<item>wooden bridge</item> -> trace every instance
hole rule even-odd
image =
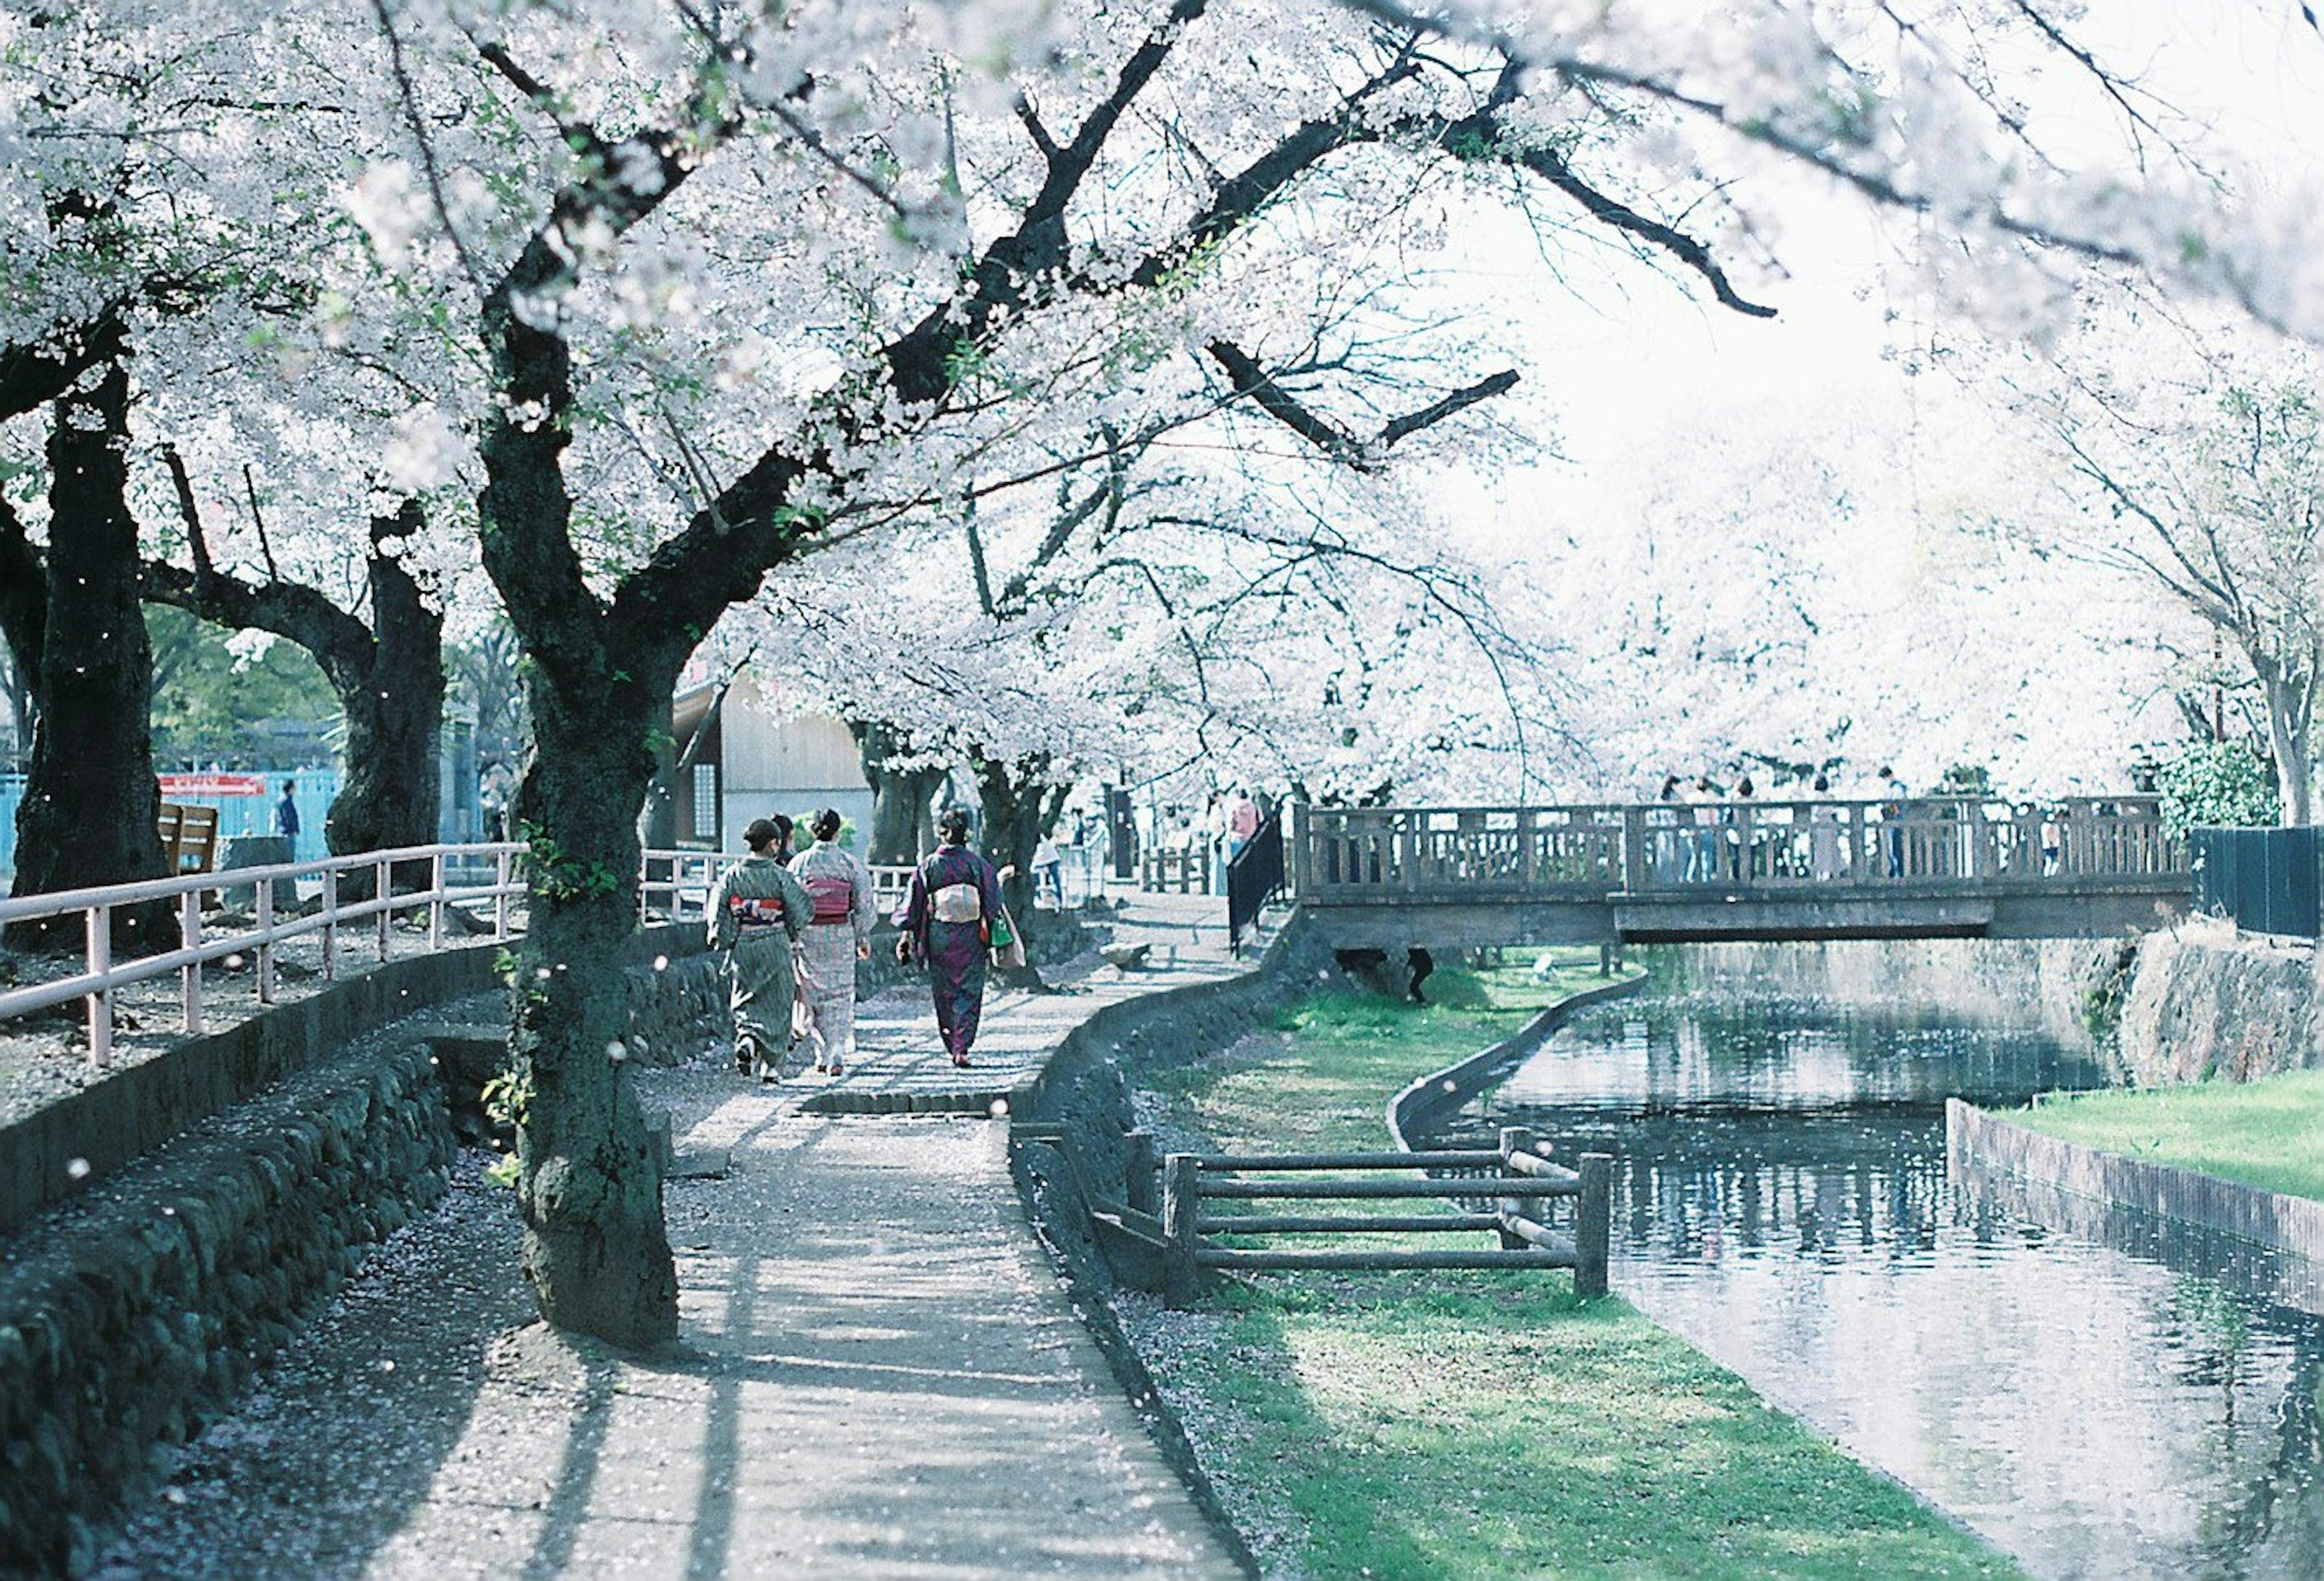
[[[1455,947],[1476,944],[1973,936],[2089,938],[2155,926],[2186,911],[2192,888],[2185,844],[2164,835],[2156,797],[2128,795],[2018,804],[1969,798],[1571,806],[1343,809],[1294,804],[1286,852],[1295,895],[1336,948]]]

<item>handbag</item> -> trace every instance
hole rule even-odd
[[[1021,935],[1004,905],[1000,909],[991,926],[991,960],[995,966],[1006,969],[1024,967],[1027,960]]]

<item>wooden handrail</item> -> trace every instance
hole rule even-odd
[[[2024,803],[1970,797],[1418,808],[1307,808],[1293,820],[1299,849],[1292,857],[1303,899],[1333,904],[1517,895],[1579,898],[1821,889],[1864,894],[1975,893],[2154,885],[2189,873],[2187,848],[2163,832],[2158,797],[2138,795]]]

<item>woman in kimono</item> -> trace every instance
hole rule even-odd
[[[799,882],[779,861],[785,832],[775,822],[762,817],[750,824],[744,834],[751,854],[724,869],[714,885],[706,905],[709,944],[729,952],[731,1005],[735,1025],[735,1058],[739,1073],[770,1082],[779,1081],[783,1058],[792,1036],[793,945],[811,916],[811,905]]]
[[[917,954],[929,970],[938,1027],[954,1066],[970,1067],[969,1052],[977,1031],[989,962],[989,924],[1001,908],[998,875],[990,861],[967,848],[968,813],[954,807],[938,818],[939,849],[922,862],[913,874],[899,954],[907,960]]]
[[[802,989],[817,1044],[816,1070],[820,1073],[841,1075],[853,1057],[856,961],[868,958],[875,910],[871,875],[862,863],[836,843],[844,822],[835,808],[819,811],[809,826],[816,843],[789,865],[811,902],[812,915],[803,935],[801,953]]]

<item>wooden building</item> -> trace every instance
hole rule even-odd
[[[678,847],[740,851],[743,831],[753,819],[780,812],[798,819],[824,806],[834,806],[860,828],[869,828],[872,799],[853,739],[844,722],[827,713],[797,712],[783,705],[779,682],[746,671],[728,685],[713,680],[682,687],[674,700],[670,832]]]

